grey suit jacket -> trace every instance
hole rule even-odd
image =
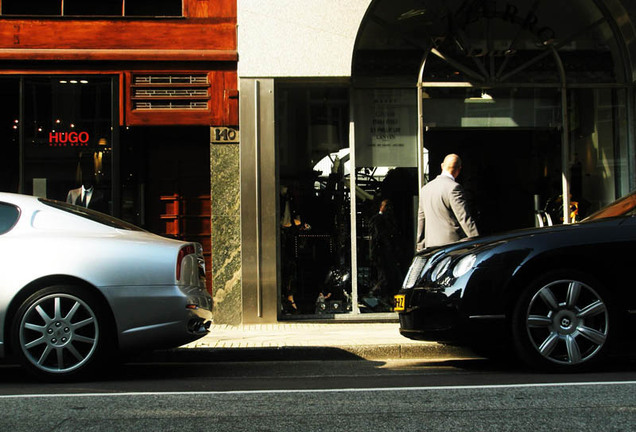
[[[456,242],[462,238],[477,236],[478,232],[476,225],[467,208],[462,187],[450,177],[444,175],[440,175],[423,187],[420,194],[418,216],[417,250],[422,250],[424,248]]]

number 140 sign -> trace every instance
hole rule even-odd
[[[226,144],[239,143],[239,132],[237,129],[226,127],[211,127],[211,143],[220,144]]]

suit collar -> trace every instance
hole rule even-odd
[[[440,175],[440,177],[443,176],[443,177],[447,177],[453,180],[454,182],[455,180],[455,179],[451,174],[446,171],[442,171]]]

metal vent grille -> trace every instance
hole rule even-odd
[[[176,76],[170,75],[144,75],[142,76],[138,75],[134,77],[134,84],[153,84],[157,85],[168,84],[209,84],[208,81],[207,75],[203,74],[201,75],[180,75]]]
[[[210,87],[207,74],[193,74],[191,75],[134,75],[131,87],[131,98],[133,110],[145,111],[160,110],[205,110],[209,109]]]
[[[207,110],[209,104],[205,102],[183,102],[159,101],[155,102],[145,101],[135,101],[134,106],[134,110],[181,110],[185,109],[200,110]]]
[[[134,90],[134,97],[160,98],[197,97],[203,96],[207,98],[208,94],[207,89],[176,88],[138,88]]]

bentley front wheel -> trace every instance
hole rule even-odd
[[[548,276],[537,281],[523,292],[513,314],[513,333],[517,351],[523,359],[532,366],[546,369],[567,371],[581,369],[603,358],[607,349],[611,329],[610,320],[610,309],[607,298],[600,286],[581,275],[562,273]]]

